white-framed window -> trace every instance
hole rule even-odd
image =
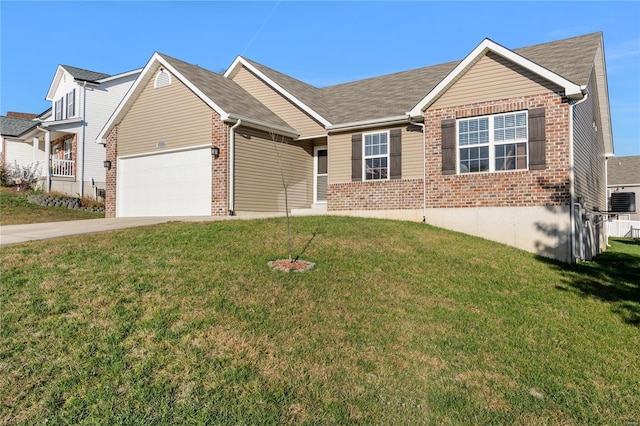
[[[484,172],[490,172],[527,169],[528,165],[528,119],[527,110],[508,113],[476,117],[457,120],[457,141],[459,160],[458,172],[462,174]]]
[[[63,153],[63,160],[73,160],[73,139],[70,138],[63,141],[63,147],[62,145]]]
[[[364,174],[364,180],[384,180],[388,179],[389,163],[389,132],[381,132],[377,133],[363,134],[364,140],[363,146],[364,154],[363,158]]]
[[[70,118],[75,116],[75,96],[76,90],[74,89],[66,95],[66,118]]]
[[[63,98],[59,98],[55,103],[55,120],[62,120],[63,118]]]

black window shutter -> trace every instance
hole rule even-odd
[[[394,129],[390,131],[390,179],[401,179],[402,173],[402,165],[401,156],[402,148],[401,139],[402,129]]]
[[[352,163],[352,181],[362,181],[362,134],[353,134],[352,137],[352,157],[351,155]]]
[[[545,121],[545,109],[542,108],[528,110],[529,154],[529,169],[534,170],[541,170],[546,168],[546,144]]]
[[[456,174],[456,144],[455,123],[454,119],[441,120],[442,155],[442,174],[448,175],[449,174]]]

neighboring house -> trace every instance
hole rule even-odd
[[[16,165],[22,168],[33,168],[37,173],[41,173],[44,168],[44,141],[39,141],[38,136],[41,132],[38,128],[39,121],[39,117],[46,115],[47,111],[41,115],[10,112],[5,116],[0,116],[0,134],[1,138],[0,151],[0,164],[6,167],[15,167]]]
[[[620,219],[635,221],[640,221],[640,211],[638,211],[640,200],[640,155],[636,156],[614,157],[609,159],[607,164],[608,184],[609,197],[613,193],[635,193],[636,212],[626,212],[619,215]]]
[[[17,161],[23,166],[27,165],[28,158],[23,154],[30,150],[33,154],[29,163],[48,160],[48,166],[42,166],[42,177],[45,190],[57,191],[74,195],[96,196],[98,189],[105,189],[105,174],[104,163],[106,156],[105,148],[93,142],[107,120],[121,101],[141,71],[136,70],[112,76],[107,74],[82,69],[61,64],[57,69],[45,99],[51,102],[52,108],[42,115],[30,120],[36,124],[18,135],[7,135],[7,141],[13,145],[7,148],[7,155],[2,157],[5,164]],[[3,117],[3,138],[5,133],[4,123],[17,123],[9,117]],[[15,149],[16,155],[10,154]]]
[[[606,247],[602,213],[607,210],[605,158],[613,153],[602,34],[598,33],[512,50],[485,38],[464,60],[319,89],[239,56],[223,76],[156,52],[98,137],[97,142],[105,144],[111,167],[107,174],[107,216],[221,215],[284,210],[284,194],[279,163],[284,166],[290,208],[330,213],[417,220],[497,241],[560,260],[589,259]]]

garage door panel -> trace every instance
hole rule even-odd
[[[211,156],[209,148],[195,150],[123,159],[119,159],[118,168],[117,215],[121,217],[156,216],[211,216]]]

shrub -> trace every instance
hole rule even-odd
[[[10,185],[10,180],[9,175],[5,166],[4,165],[0,165],[0,186],[5,187],[11,186]]]
[[[16,162],[11,166],[6,166],[5,171],[8,179],[8,186],[15,185],[19,191],[35,189],[41,172],[41,168],[39,162],[33,163],[28,166],[21,166]]]

